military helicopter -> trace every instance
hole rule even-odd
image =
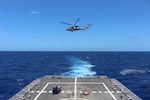
[[[79,17],[74,24],[64,23],[66,22],[60,22],[64,24],[70,25],[71,26],[66,29],[68,31],[73,31],[71,32],[81,30],[85,30],[89,28],[90,28],[91,24],[90,23],[86,25],[88,26],[78,26],[75,24],[79,21]]]

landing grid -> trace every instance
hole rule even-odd
[[[12,100],[143,100],[140,98],[127,88],[118,81],[115,79],[111,79],[106,76],[102,76],[84,77],[75,77],[57,76],[46,76],[40,79],[36,79],[36,80],[32,82],[19,92],[11,98],[9,99]],[[61,92],[57,94],[53,94],[52,91],[52,87],[56,84],[61,87]],[[88,90],[88,94],[84,94],[83,90]]]

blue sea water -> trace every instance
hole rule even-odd
[[[144,100],[150,100],[150,52],[0,52],[0,100],[7,100],[19,91],[24,87],[35,79],[47,75],[55,75],[76,76],[88,76],[105,75],[111,78],[115,78],[118,80],[131,90],[141,98]]]

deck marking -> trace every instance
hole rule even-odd
[[[68,94],[69,94],[73,93],[70,91],[65,92]]]
[[[47,82],[50,84],[57,84],[55,83],[60,84],[67,84],[69,85],[72,84],[70,85],[74,84],[76,82],[58,82],[60,83],[54,82]],[[79,82],[77,83],[75,84],[103,84],[103,82]]]
[[[102,93],[102,91],[99,91],[99,93]]]
[[[111,93],[115,93],[115,91],[111,91]]]
[[[104,93],[110,93],[108,91],[104,91]]]
[[[52,93],[52,91],[49,91],[49,93]]]
[[[74,98],[62,98],[64,99],[60,99],[63,100],[74,100]],[[83,98],[77,98],[77,100],[87,100],[89,99]]]
[[[113,100],[118,100],[116,98],[107,87],[104,83],[102,83],[103,85],[111,96],[112,96]]]
[[[35,91],[29,91],[29,93],[35,93]]]
[[[120,91],[116,91],[116,93],[123,93]]]
[[[61,93],[65,93],[65,91],[61,91]]]
[[[97,91],[92,91],[92,93],[97,93]]]
[[[39,93],[34,99],[34,100],[38,100],[37,99],[45,89],[49,84],[48,82]]]
[[[74,100],[76,100],[77,92],[77,78],[75,76],[75,80],[74,89]]]
[[[47,93],[47,91],[43,91],[42,93]]]
[[[36,91],[36,93],[40,93],[40,91]]]

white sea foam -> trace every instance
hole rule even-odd
[[[96,66],[91,64],[87,61],[85,61],[79,58],[73,57],[69,57],[70,62],[71,64],[70,71],[67,72],[62,75],[75,76],[83,76],[81,77],[88,76],[92,76],[96,75],[96,72],[91,70],[92,67],[94,67]]]
[[[17,79],[18,82],[23,81],[23,79]]]
[[[147,72],[145,71],[147,70],[142,70],[134,69],[126,69],[122,71],[119,73],[122,75],[134,74],[143,73]]]

